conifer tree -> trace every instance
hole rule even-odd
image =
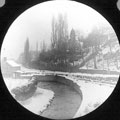
[[[29,65],[30,60],[29,47],[29,39],[27,38],[25,43],[24,50],[24,65],[27,66]]]

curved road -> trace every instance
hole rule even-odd
[[[38,83],[38,86],[42,88],[51,90],[55,93],[55,97],[51,103],[51,105],[44,111],[43,112],[41,115],[41,116],[53,119],[69,119],[73,118],[73,117],[77,111],[79,107],[81,104],[81,98],[80,94],[73,89],[66,85],[61,83],[55,82],[42,82]]]

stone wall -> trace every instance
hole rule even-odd
[[[32,76],[36,78],[35,79],[39,82],[39,81],[42,82],[49,82],[47,81],[51,82],[54,81],[55,76],[53,75],[34,75]]]
[[[58,82],[66,85],[71,87],[72,88],[77,92],[80,94],[81,98],[83,98],[82,91],[81,93],[80,86],[75,83],[72,81],[68,79],[67,80],[64,76],[54,75],[56,76],[52,75],[35,75],[32,77],[36,77],[35,78],[39,83],[39,81],[42,82]]]

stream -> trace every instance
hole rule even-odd
[[[81,104],[81,97],[79,93],[72,88],[64,84],[57,82],[39,82],[38,85],[38,87],[46,89],[51,90],[55,93],[55,96],[49,107],[44,111],[43,112],[41,115],[41,116],[53,119],[69,119],[73,118],[78,109]]]

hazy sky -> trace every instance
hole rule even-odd
[[[51,24],[52,16],[56,16],[60,13],[67,14],[68,26],[69,31],[73,28],[78,30],[82,30],[85,34],[89,33],[94,25],[107,24],[109,23],[97,12],[91,8],[83,4],[77,2],[71,1],[65,1],[61,0],[63,1],[51,1],[42,3],[32,7],[27,10],[18,17],[12,24],[8,30],[6,35],[2,46],[1,55],[2,57],[5,56],[8,58],[12,58],[17,59],[19,55],[24,49],[24,45],[25,41],[27,38],[28,36],[30,43],[30,47],[31,49],[35,49],[36,42],[38,41],[39,45],[39,50],[40,48],[40,43],[43,39],[48,45],[50,42],[51,28]]]

